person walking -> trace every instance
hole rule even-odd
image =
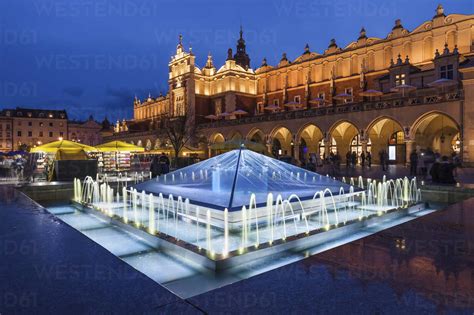
[[[356,168],[355,167],[357,163],[357,154],[354,150],[351,155],[351,160],[352,168]]]
[[[365,166],[365,164],[366,156],[364,152],[365,151],[362,151],[360,157],[361,164],[362,170]]]
[[[417,150],[413,150],[410,155],[410,174],[411,176],[415,176],[417,175],[418,159],[418,155],[416,151]]]
[[[371,154],[368,150],[366,156],[368,166],[369,170],[371,168],[372,158]]]

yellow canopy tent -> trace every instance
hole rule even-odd
[[[137,146],[121,141],[113,141],[102,144],[96,146],[96,147],[99,151],[104,152],[144,152],[145,150],[143,147]]]
[[[83,149],[79,149],[75,150],[69,149],[68,150],[58,149],[55,155],[55,160],[88,160],[87,154],[86,153]]]
[[[67,152],[69,151],[74,153],[80,151],[90,152],[94,152],[98,151],[96,148],[86,145],[71,141],[67,140],[57,140],[59,141],[54,141],[46,144],[35,147],[30,150],[31,153],[35,153],[39,152],[50,153],[56,154],[60,149],[63,152]]]
[[[253,151],[261,153],[266,153],[267,149],[265,145],[256,142],[245,140],[237,139],[239,140],[231,140],[214,144],[209,147],[214,150],[225,151],[229,150],[228,151],[240,148],[242,146]]]

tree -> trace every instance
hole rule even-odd
[[[169,142],[173,149],[175,157],[175,167],[177,167],[178,159],[179,154],[186,144],[193,138],[195,131],[195,126],[194,122],[193,117],[188,115],[176,117],[168,117],[163,119],[162,123],[163,129],[162,127],[163,134]]]

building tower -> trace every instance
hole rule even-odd
[[[238,65],[242,66],[245,70],[248,70],[250,66],[250,59],[247,53],[246,52],[246,46],[245,41],[243,38],[243,34],[242,25],[240,28],[240,37],[237,42],[237,50],[235,56],[234,54],[234,59]]]

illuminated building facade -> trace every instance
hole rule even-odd
[[[191,49],[186,51],[180,37],[175,53],[169,64],[169,89],[167,95],[134,102],[134,118],[111,137],[142,145],[148,150],[164,148],[163,141],[159,138],[160,118],[191,114],[197,126],[197,139],[184,153],[192,151],[208,156],[215,153],[212,149],[213,144],[233,139],[244,139],[260,142],[273,154],[290,155],[297,159],[307,159],[311,154],[326,156],[331,152],[338,152],[342,157],[349,151],[371,151],[376,163],[381,150],[388,150],[393,163],[406,163],[411,152],[430,148],[444,155],[450,155],[453,151],[461,153],[465,162],[474,162],[474,101],[474,15],[445,14],[442,6],[437,6],[434,17],[409,32],[400,20],[396,20],[391,32],[384,38],[369,37],[363,27],[356,40],[342,48],[332,39],[324,52],[318,53],[305,46],[301,55],[291,60],[284,52],[278,65],[269,65],[265,59],[260,66],[253,71],[246,49],[244,35],[241,29],[235,55],[230,48],[224,65],[217,69],[210,55],[204,67],[198,67]]]

